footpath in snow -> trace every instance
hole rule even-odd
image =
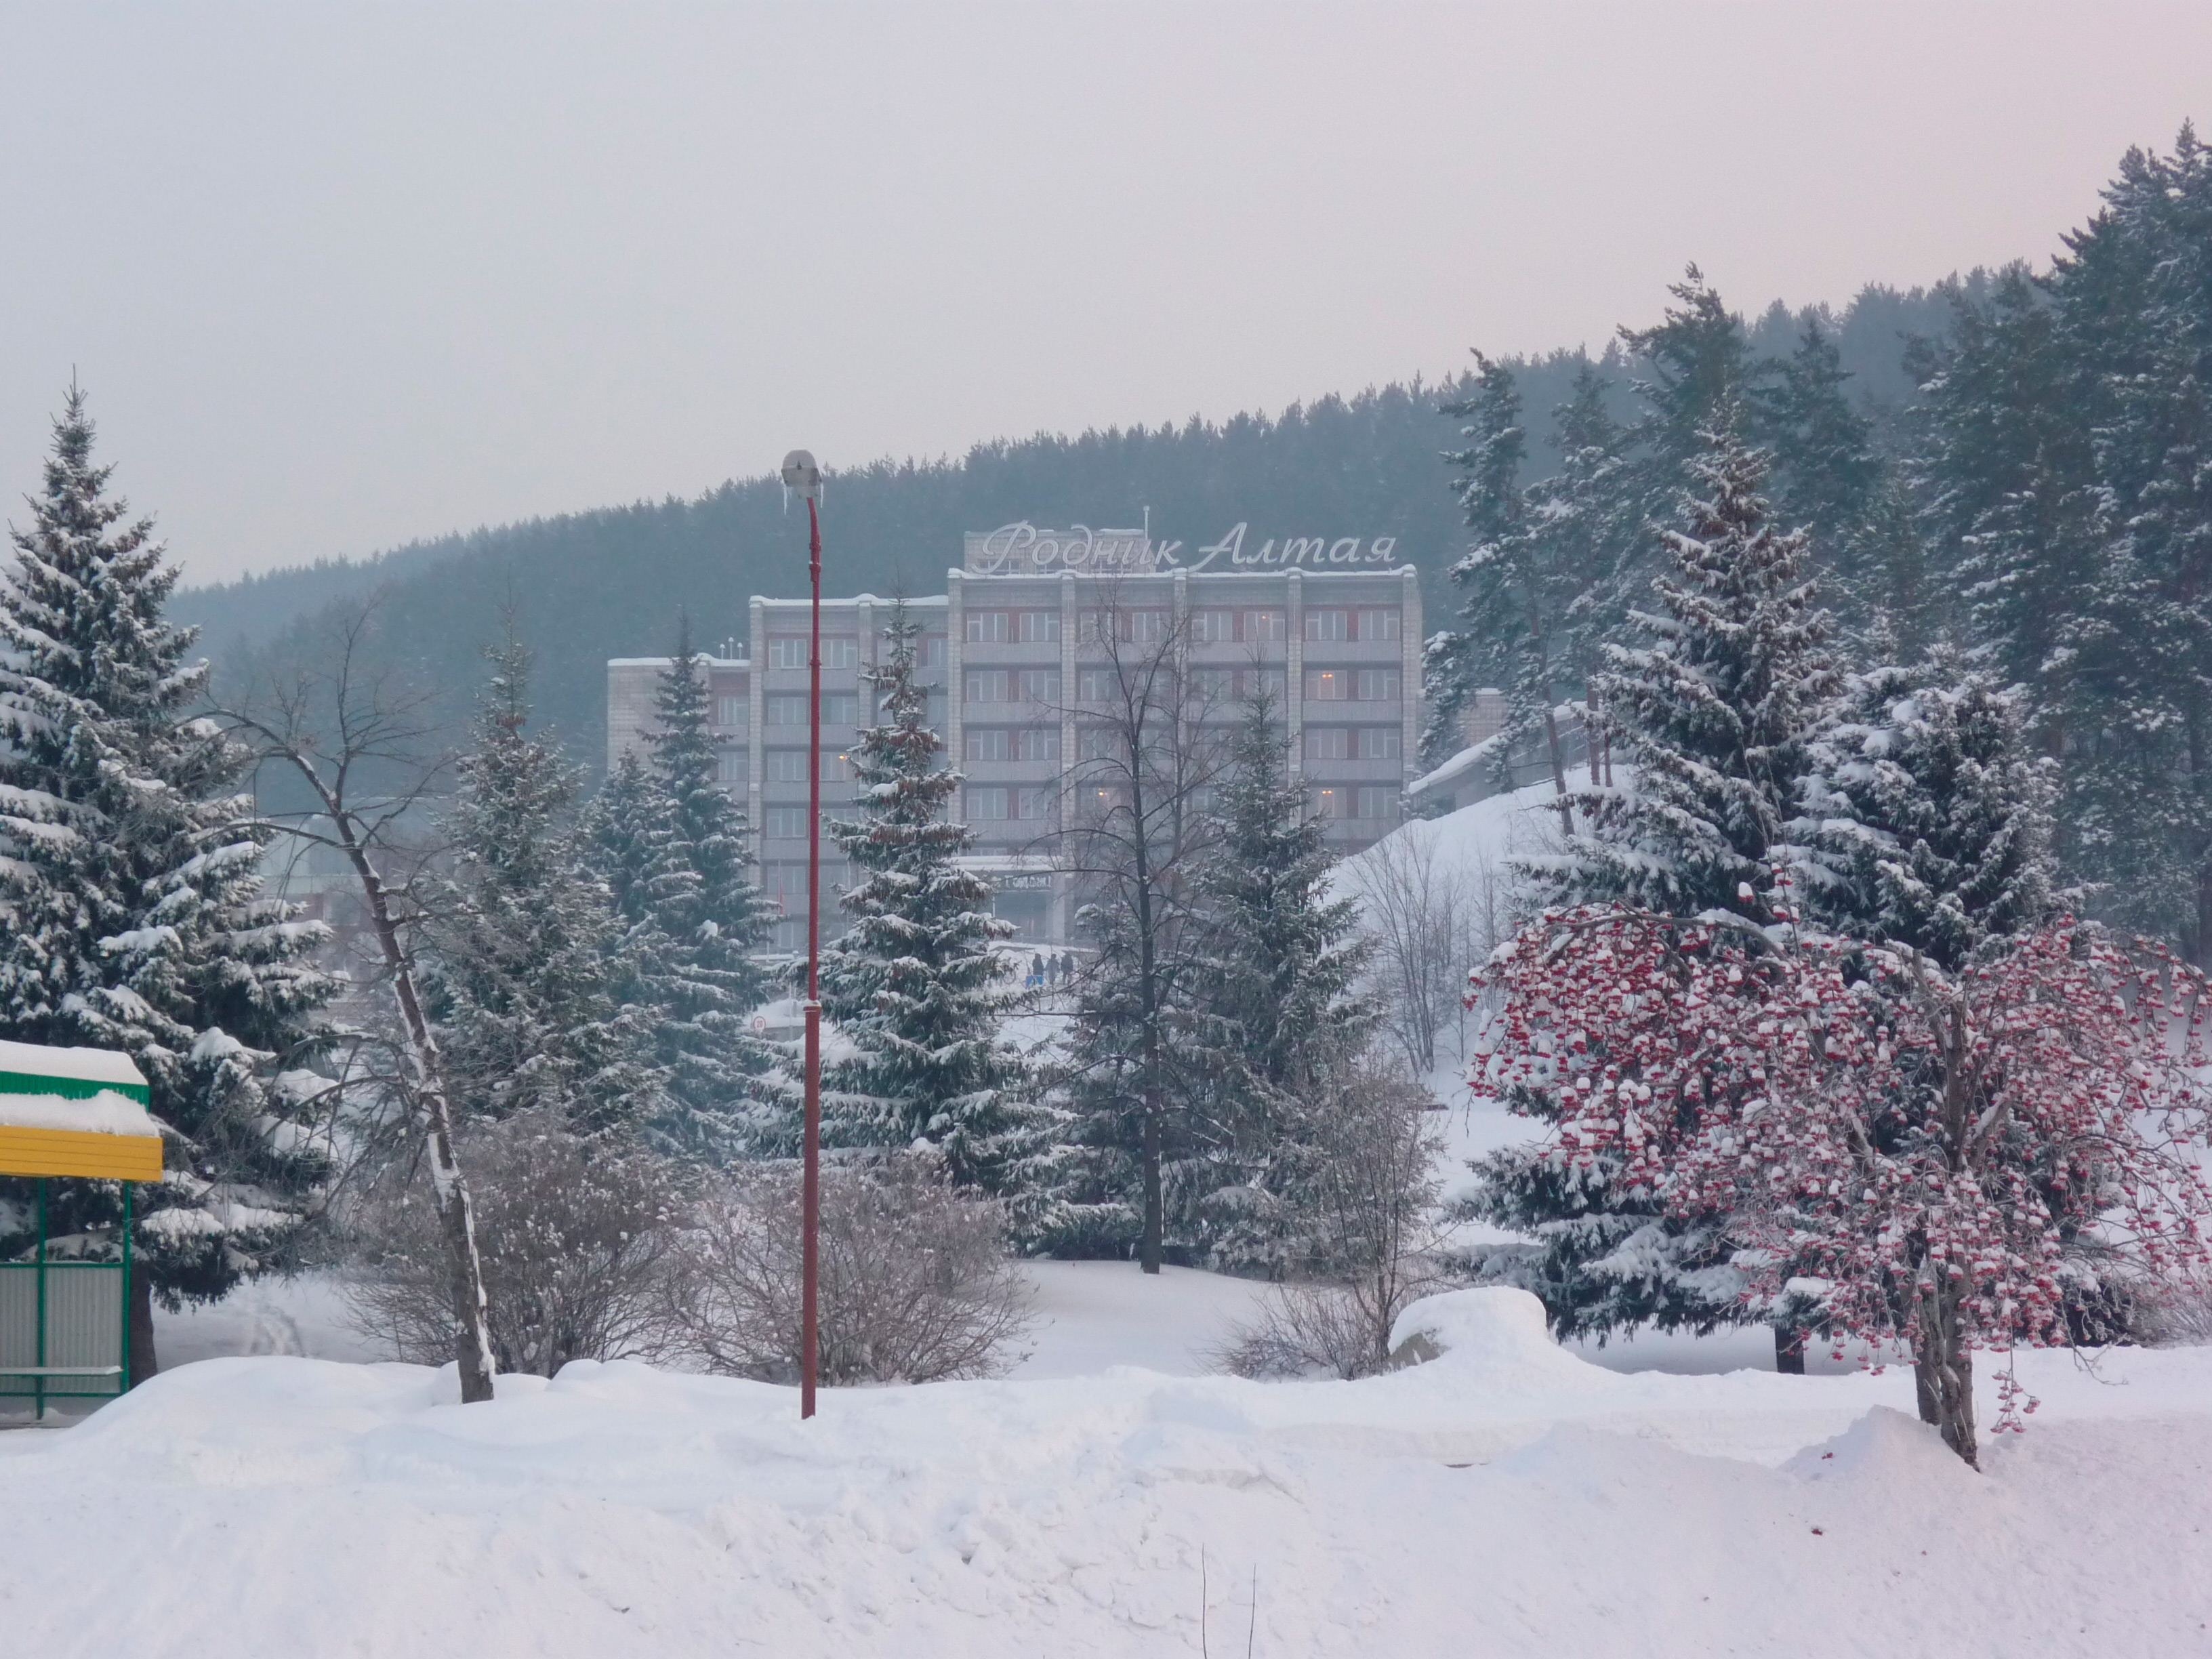
[[[2066,1354],[2021,1355],[2021,1379],[2045,1402],[2024,1437],[1992,1437],[1982,1476],[1965,1469],[1910,1417],[1909,1376],[1621,1375],[1553,1346],[1531,1299],[1496,1289],[1435,1297],[1407,1316],[1445,1350],[1432,1363],[1365,1382],[1267,1384],[1118,1368],[1090,1376],[827,1392],[817,1421],[800,1425],[789,1389],[618,1364],[574,1364],[555,1379],[502,1378],[495,1403],[460,1407],[451,1371],[270,1356],[184,1364],[73,1428],[0,1433],[0,1626],[11,1654],[304,1655],[657,1656],[1413,1655],[2179,1655],[2212,1649],[2212,1352],[2112,1352],[2091,1372]]]

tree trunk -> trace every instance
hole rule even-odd
[[[1571,805],[1567,798],[1569,790],[1563,748],[1558,727],[1555,708],[1547,708],[1545,715],[1545,727],[1549,757],[1555,788],[1556,804],[1561,817],[1564,832],[1571,836],[1575,830]]]
[[[1161,1271],[1163,1246],[1162,1140],[1157,1089],[1147,1088],[1144,1102],[1142,1134],[1143,1230],[1140,1248],[1140,1264],[1145,1273],[1156,1275]]]
[[[135,1388],[153,1378],[158,1370],[153,1311],[151,1273],[144,1262],[133,1262],[130,1290],[128,1387]]]
[[[1971,1467],[1979,1468],[1972,1389],[1972,1352],[1964,1343],[1954,1295],[1935,1288],[1922,1292],[1920,1324],[1915,1351],[1916,1392],[1923,1420],[1936,1425],[1946,1444]]]
[[[1793,1323],[1778,1323],[1772,1327],[1775,1346],[1775,1369],[1778,1374],[1802,1376],[1806,1374],[1807,1332],[1802,1327]]]

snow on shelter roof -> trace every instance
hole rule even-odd
[[[0,1174],[42,1177],[54,1176],[130,1181],[159,1181],[162,1175],[162,1142],[159,1128],[148,1110],[149,1089],[143,1075],[127,1054],[99,1049],[57,1048],[0,1041]]]
[[[88,1048],[67,1048],[0,1041],[0,1095],[52,1095],[84,1100],[105,1091],[112,1091],[145,1105],[150,1098],[147,1080],[127,1053]]]

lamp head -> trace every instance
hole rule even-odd
[[[813,499],[819,496],[821,483],[820,470],[810,451],[799,449],[789,453],[783,460],[781,474],[784,485],[805,498]]]

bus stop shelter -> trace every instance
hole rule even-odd
[[[50,1400],[112,1398],[129,1388],[132,1184],[162,1178],[162,1142],[150,1112],[147,1081],[129,1056],[119,1052],[0,1042],[0,1176],[30,1178],[33,1249],[0,1264],[0,1407],[21,1398],[42,1418]],[[70,1180],[119,1183],[122,1218],[115,1243],[93,1259],[79,1240],[63,1250],[48,1236],[48,1199],[52,1183]]]

